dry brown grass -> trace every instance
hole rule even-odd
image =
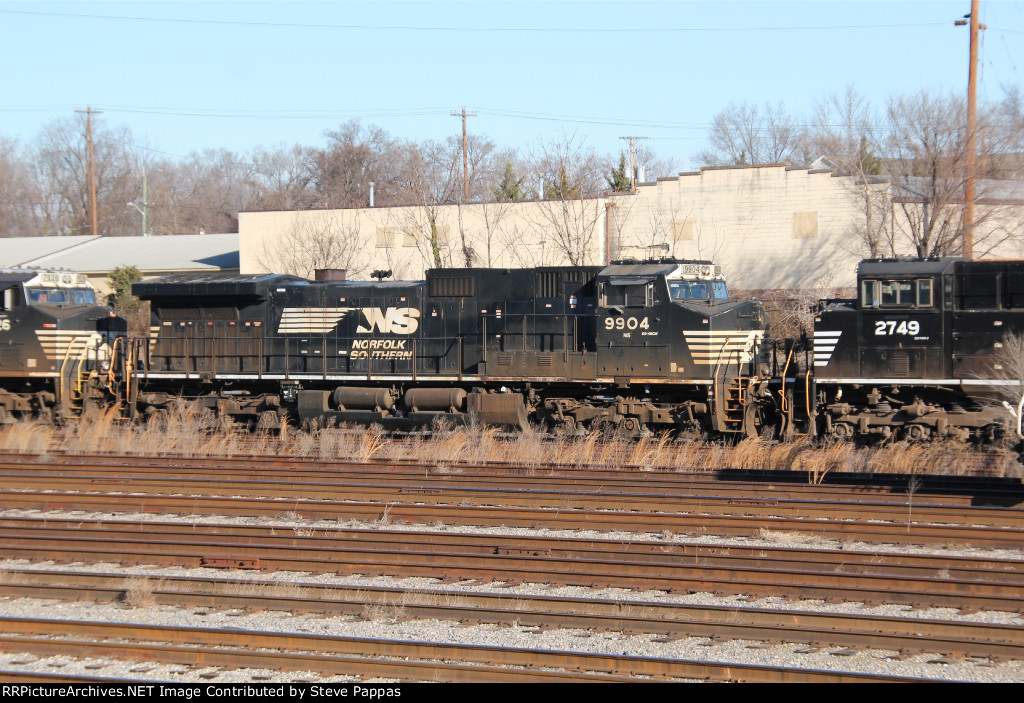
[[[125,584],[126,588],[124,595],[123,602],[128,606],[134,608],[139,608],[152,606],[156,604],[156,598],[154,594],[154,590],[157,586],[154,585],[150,578],[143,576],[136,576],[128,579]]]
[[[43,421],[22,421],[0,426],[0,452],[40,454],[55,450],[72,453],[194,457],[211,456],[293,456],[325,460],[412,460],[434,465],[436,473],[460,473],[463,465],[500,463],[517,467],[532,475],[555,465],[563,469],[617,468],[642,472],[708,472],[726,468],[805,472],[813,483],[832,472],[966,475],[980,471],[993,476],[1020,477],[1022,468],[1013,452],[983,453],[965,444],[954,441],[922,443],[894,442],[862,449],[850,443],[773,442],[761,439],[746,439],[734,445],[705,441],[687,441],[667,433],[634,441],[607,430],[594,430],[582,436],[552,437],[534,427],[514,436],[476,423],[460,427],[438,422],[428,437],[394,438],[377,426],[366,428],[315,426],[300,432],[286,426],[281,432],[246,432],[233,425],[226,425],[207,412],[198,412],[183,403],[172,407],[165,416],[148,423],[127,424],[109,413],[59,427]]]

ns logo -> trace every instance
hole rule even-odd
[[[327,334],[352,314],[352,320],[359,320],[356,334],[370,334],[375,331],[386,334],[411,335],[418,329],[420,313],[418,309],[409,307],[380,309],[374,307],[360,308],[338,307],[286,307],[282,311],[278,329],[278,334]]]
[[[367,334],[372,333],[375,329],[379,332],[387,334],[413,334],[418,328],[420,311],[414,308],[389,308],[385,311],[378,308],[363,308],[359,309],[365,319],[365,325],[361,322],[357,328],[357,333]]]

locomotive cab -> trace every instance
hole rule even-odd
[[[891,262],[866,262],[861,265],[858,280],[859,303],[861,314],[859,335],[860,345],[860,373],[866,377],[901,378],[941,378],[949,374],[944,349],[949,324],[942,313],[942,294],[944,282],[951,273],[953,260],[949,258],[937,261],[901,262],[896,272]]]
[[[1001,348],[1005,329],[1017,329],[1024,314],[1024,262],[972,261],[958,257],[863,260],[858,268],[858,299],[824,305],[815,318],[814,352],[818,388],[822,391],[824,432],[840,437],[873,435],[883,437],[897,435],[911,440],[931,437],[996,438],[1002,431],[1001,411],[989,404],[1000,384],[996,351]]]
[[[110,346],[115,336],[123,335],[126,328],[122,319],[112,313],[109,308],[97,306],[95,290],[83,274],[29,270],[13,270],[0,273],[0,368],[9,374],[24,372],[26,376],[57,372],[66,359],[85,355],[85,363],[109,361]]]
[[[46,413],[54,405],[61,416],[79,414],[90,404],[97,405],[105,402],[114,340],[126,333],[126,321],[107,307],[97,305],[95,291],[85,275],[62,271],[43,271],[32,269],[0,270],[0,371],[3,377],[3,386],[0,390],[0,420],[18,415]]]

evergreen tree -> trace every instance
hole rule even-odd
[[[620,162],[618,167],[612,169],[610,177],[605,178],[613,192],[626,192],[631,190],[631,180],[628,167],[627,168],[625,152],[620,152]]]
[[[557,182],[546,184],[544,190],[545,198],[557,200],[571,200],[581,198],[581,191],[578,184],[574,184],[570,181],[566,167],[562,165],[559,170],[559,174]]]
[[[873,153],[868,145],[866,136],[862,135],[858,155],[858,162],[861,172],[866,175],[881,175],[883,167],[882,160]]]
[[[492,193],[497,201],[509,202],[526,200],[528,196],[523,186],[526,176],[517,178],[511,162],[506,162],[504,172],[500,182],[493,188]]]

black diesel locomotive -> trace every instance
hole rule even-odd
[[[0,274],[0,424],[22,416],[42,416],[57,419],[70,418],[111,404],[123,388],[121,368],[111,365],[113,359],[125,351],[126,320],[107,307],[96,304],[95,290],[84,275],[64,271],[35,269],[1,269]]]
[[[894,436],[913,440],[940,437],[995,439],[1003,433],[1007,415],[998,401],[1021,398],[1020,379],[1007,366],[1013,362],[1004,350],[1008,334],[1024,335],[1024,261],[974,261],[953,256],[920,260],[864,260],[858,267],[858,299],[824,302],[815,318],[813,342],[813,405],[796,411],[811,417],[818,433],[841,438]]]
[[[709,261],[620,262],[604,267],[547,267],[532,269],[440,269],[429,271],[422,282],[313,282],[282,275],[228,275],[172,276],[135,284],[132,292],[152,305],[151,337],[139,352],[137,377],[131,387],[132,408],[144,415],[163,415],[180,395],[233,420],[274,427],[284,422],[375,423],[394,430],[421,427],[441,418],[457,424],[474,417],[487,424],[521,427],[532,420],[572,432],[603,424],[635,437],[664,428],[709,433],[753,433],[763,421],[754,398],[758,349],[766,328],[760,302],[730,300],[720,269]]]
[[[823,301],[817,312],[812,340],[769,340],[760,302],[730,300],[720,269],[707,261],[620,262],[604,267],[549,267],[533,269],[437,269],[420,282],[312,282],[290,276],[213,274],[170,276],[134,285],[134,293],[152,304],[151,337],[127,341],[125,321],[96,303],[92,287],[75,273],[30,270],[0,272],[0,421],[23,415],[68,417],[118,402],[130,416],[160,417],[177,402],[190,402],[231,420],[273,428],[285,423],[376,423],[390,429],[412,429],[443,419],[457,425],[475,418],[489,424],[520,427],[531,421],[573,433],[603,424],[633,437],[665,429],[714,436],[769,434],[778,437],[999,439],[1010,417],[999,401],[1020,399],[1019,373],[1011,372],[1007,334],[1024,334],[1024,261],[977,261],[948,257],[922,260],[868,260],[860,263],[856,299]]]

